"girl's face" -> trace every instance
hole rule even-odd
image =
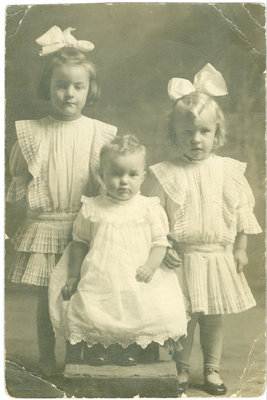
[[[54,68],[52,73],[50,85],[50,98],[54,113],[54,116],[58,119],[69,121],[79,118],[85,105],[89,88],[89,76],[88,72],[83,65],[72,65],[59,65]]]
[[[108,156],[104,162],[101,172],[101,176],[106,188],[108,194],[112,197],[118,200],[128,200],[135,196],[139,191],[144,179],[145,175],[145,164],[144,157],[142,153],[132,153],[134,154],[118,155],[116,157]]]
[[[179,113],[176,117],[176,124],[175,129],[177,140],[177,144],[182,154],[183,155],[190,160],[203,160],[207,158],[213,149],[214,140],[217,127],[217,121],[215,112],[206,107],[203,110],[197,119],[191,112],[183,113]]]

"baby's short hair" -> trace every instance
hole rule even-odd
[[[140,142],[136,136],[131,134],[127,134],[122,136],[118,136],[109,143],[105,144],[101,149],[100,154],[100,168],[102,168],[108,156],[114,156],[125,155],[129,154],[140,153],[143,155],[144,161],[144,165],[146,165],[146,150],[144,146]]]
[[[217,128],[215,133],[214,144],[213,149],[216,149],[224,145],[226,138],[225,120],[224,115],[221,109],[213,97],[207,95],[203,93],[197,92],[193,92],[183,97],[174,103],[173,107],[169,113],[168,118],[168,133],[170,140],[174,143],[176,142],[176,138],[175,125],[179,123],[178,114],[183,114],[192,113],[195,119],[198,119],[200,115],[204,108],[209,107],[211,111],[215,113],[217,124]]]
[[[47,58],[50,57],[50,58],[43,72],[38,89],[38,96],[43,100],[50,101],[50,86],[53,69],[57,66],[62,65],[80,65],[84,66],[88,73],[90,81],[89,82],[89,89],[87,97],[86,104],[91,104],[95,103],[99,96],[99,92],[98,81],[97,73],[95,65],[91,62],[87,54],[77,49],[70,47],[66,47],[55,53],[51,56],[47,56]]]

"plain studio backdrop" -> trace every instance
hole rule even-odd
[[[24,6],[11,6],[7,8],[6,41],[6,159],[16,139],[13,121],[23,119],[37,119],[49,113],[49,104],[37,98],[37,88],[41,73],[47,60],[38,56],[39,49],[34,40],[55,24],[62,29],[69,27],[77,28],[73,34],[76,38],[92,41],[96,47],[91,53],[92,60],[98,67],[101,92],[101,98],[95,106],[84,109],[84,114],[118,126],[120,133],[130,132],[136,134],[149,151],[149,164],[172,157],[174,150],[167,141],[166,114],[172,103],[167,94],[168,80],[173,77],[180,77],[193,81],[194,75],[208,62],[222,73],[228,86],[229,95],[218,99],[225,113],[228,131],[228,141],[218,154],[232,157],[248,163],[247,175],[256,199],[255,213],[263,229],[265,225],[264,179],[265,175],[265,104],[264,100],[265,92],[264,81],[265,57],[264,25],[264,7],[260,5],[243,4],[142,4],[119,4],[38,5],[28,8]],[[247,275],[251,283],[264,289],[264,239],[262,235],[250,238],[249,248],[250,264]],[[10,179],[7,167],[7,185]]]
[[[6,24],[6,165],[12,147],[16,139],[14,121],[24,119],[37,119],[49,113],[49,104],[37,98],[37,87],[47,59],[38,55],[39,49],[34,40],[56,24],[63,30],[69,27],[77,28],[73,34],[77,39],[88,40],[95,44],[95,48],[91,53],[91,58],[98,68],[101,92],[101,97],[95,106],[83,109],[85,115],[118,126],[120,134],[130,132],[138,136],[149,152],[149,164],[170,158],[175,154],[175,148],[168,143],[166,117],[172,103],[167,94],[167,87],[170,77],[180,77],[193,81],[195,74],[208,62],[221,72],[227,84],[229,95],[217,100],[225,112],[228,134],[228,142],[218,153],[248,163],[246,175],[252,187],[256,201],[255,213],[262,228],[265,227],[265,76],[265,52],[264,7],[259,4],[205,4],[115,3],[111,4],[88,4],[13,6],[7,7]],[[258,303],[264,308],[265,275],[264,234],[249,237],[248,251],[249,264],[244,271]],[[8,326],[9,354],[16,346],[15,327],[19,328],[14,317]],[[11,311],[13,291],[7,286],[10,301],[7,305]],[[10,181],[8,166],[6,172],[6,189]],[[259,324],[263,324],[261,317],[256,317]],[[240,326],[240,332],[246,327]],[[13,317],[6,314],[7,319]]]

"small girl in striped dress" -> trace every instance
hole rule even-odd
[[[87,41],[76,40],[71,34],[73,28],[69,28],[62,32],[59,27],[55,26],[35,41],[42,47],[41,55],[47,57],[48,61],[40,83],[40,97],[50,102],[51,108],[50,115],[38,120],[16,121],[16,131],[18,140],[13,147],[10,158],[10,167],[12,175],[12,181],[8,193],[7,200],[12,206],[10,212],[20,204],[26,204],[27,216],[12,238],[16,253],[8,275],[11,282],[39,287],[37,309],[37,332],[39,352],[39,364],[41,372],[47,376],[56,372],[55,347],[55,339],[49,315],[48,304],[48,286],[50,275],[65,248],[72,238],[72,227],[81,205],[81,194],[94,195],[98,193],[97,173],[101,146],[116,137],[116,127],[82,115],[82,111],[86,104],[93,104],[97,97],[98,89],[96,70],[88,56],[88,52],[94,49],[94,45]]]
[[[180,155],[172,162],[161,162],[151,167],[152,178],[150,194],[159,196],[168,216],[170,225],[170,236],[173,242],[173,248],[168,254],[166,260],[170,267],[180,265],[176,270],[184,293],[188,300],[190,319],[187,327],[188,333],[183,343],[183,351],[175,353],[173,357],[176,362],[178,377],[178,395],[182,394],[188,387],[190,358],[196,324],[200,325],[200,340],[204,362],[204,389],[213,395],[221,395],[226,393],[226,388],[220,376],[220,365],[223,337],[223,315],[240,312],[255,306],[255,301],[243,273],[243,267],[248,262],[246,253],[247,241],[246,234],[257,234],[262,231],[253,213],[254,199],[252,192],[244,175],[246,164],[227,157],[218,157],[212,151],[223,145],[225,140],[224,115],[213,97],[227,95],[227,89],[223,76],[208,63],[195,77],[194,84],[184,79],[174,78],[170,80],[168,88],[169,96],[175,101],[169,119],[169,134]]]

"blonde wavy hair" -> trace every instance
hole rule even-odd
[[[204,108],[208,107],[210,111],[215,113],[217,124],[217,129],[216,129],[213,147],[214,150],[220,148],[225,144],[227,135],[225,125],[225,118],[223,112],[213,97],[207,95],[199,92],[193,92],[183,97],[175,102],[172,108],[168,114],[168,136],[172,143],[176,144],[177,135],[175,130],[175,126],[179,123],[179,113],[184,115],[189,112],[193,114],[194,118],[197,120],[200,116]]]

